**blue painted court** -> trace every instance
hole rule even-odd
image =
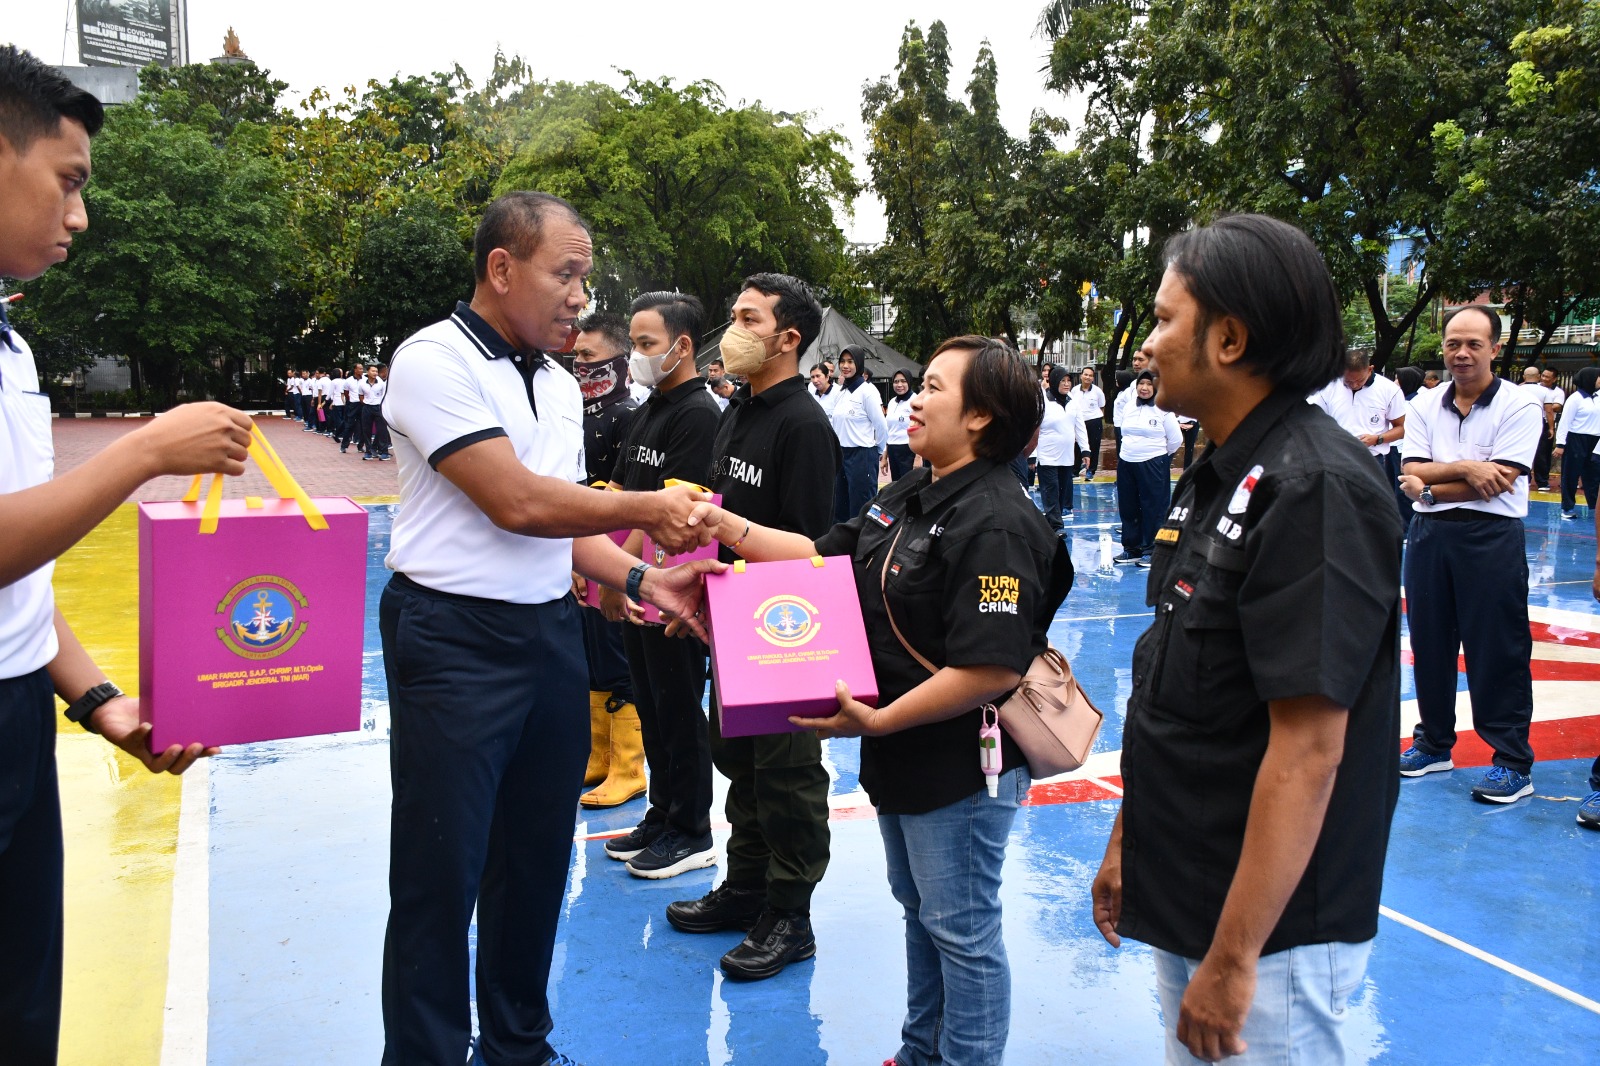
[[[1600,1064],[1600,834],[1577,828],[1573,817],[1600,741],[1600,619],[1590,589],[1596,547],[1591,522],[1562,522],[1553,503],[1536,501],[1528,525],[1536,700],[1534,798],[1503,809],[1470,802],[1473,769],[1404,782],[1391,846],[1379,937],[1351,1029],[1359,1063]],[[388,726],[376,611],[394,506],[372,505],[363,724],[359,733],[231,749],[185,779],[172,891],[173,925],[163,1014],[162,1066],[377,1063],[382,1044],[378,981],[387,904]],[[905,989],[900,911],[889,895],[874,814],[856,785],[857,743],[833,740],[825,746],[835,776],[832,866],[813,900],[818,957],[753,986],[723,982],[716,961],[740,935],[687,936],[670,929],[661,912],[668,901],[699,896],[720,876],[716,869],[660,882],[636,880],[603,854],[602,841],[642,816],[643,798],[610,812],[575,814],[576,853],[552,981],[556,1047],[590,1066],[877,1064],[895,1049]],[[1133,642],[1147,625],[1142,570],[1101,568],[1102,536],[1116,519],[1110,483],[1082,486],[1069,528],[1078,581],[1050,632],[1108,718],[1093,760],[1070,780],[1041,783],[1016,825],[1005,873],[1006,937],[1014,975],[1014,1014],[1007,1062],[1019,1066],[1068,1063],[1145,1064],[1162,1060],[1152,960],[1139,944],[1112,951],[1092,928],[1088,892],[1116,809],[1121,725]],[[1488,752],[1464,731],[1456,762],[1484,766]],[[1462,679],[1463,729],[1470,724]]]

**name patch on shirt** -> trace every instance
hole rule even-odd
[[[1018,603],[1020,592],[1020,582],[1018,578],[1005,575],[990,576],[980,575],[978,579],[979,583],[979,596],[978,607],[979,613],[1005,613],[1014,615],[1018,614]]]
[[[891,527],[897,520],[895,516],[886,511],[877,503],[873,503],[867,513],[867,519],[886,529]]]
[[[1191,598],[1194,590],[1191,584],[1183,580],[1178,580],[1173,587],[1173,591],[1187,601]]]
[[[1182,533],[1179,528],[1165,527],[1158,530],[1154,538],[1157,543],[1174,544],[1178,542]]]

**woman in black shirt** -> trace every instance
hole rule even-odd
[[[1046,643],[1047,628],[1073,581],[1069,555],[1011,474],[1006,461],[1023,450],[1041,420],[1043,398],[1031,371],[1017,354],[998,342],[968,335],[948,340],[935,351],[912,407],[908,439],[925,466],[885,488],[865,511],[815,540],[760,526],[718,508],[701,504],[702,519],[717,539],[753,561],[840,555],[851,556],[882,706],[868,708],[840,687],[840,712],[826,719],[792,720],[824,737],[862,736],[861,781],[879,812],[892,892],[904,908],[907,932],[908,1010],[894,1063],[999,1064],[1009,1025],[1009,970],[1001,937],[999,889],[1006,839],[1031,781],[1021,751],[1004,735],[998,798],[989,796],[979,761],[980,707],[1002,700]],[[940,668],[930,675],[906,649],[895,628],[917,652]]]

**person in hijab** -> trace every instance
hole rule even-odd
[[[1081,453],[1087,454],[1089,447],[1087,431],[1077,404],[1072,402],[1072,376],[1065,367],[1051,367],[1045,389],[1044,412],[1034,453],[1044,516],[1053,531],[1059,534],[1063,531],[1063,512],[1071,514],[1074,504],[1074,475],[1077,469],[1076,456]]]

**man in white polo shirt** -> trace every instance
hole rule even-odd
[[[29,346],[10,327],[0,300],[0,1060],[9,1066],[52,1066],[57,1060],[62,982],[63,912],[63,840],[55,755],[57,695],[67,704],[66,718],[121,748],[154,772],[180,773],[204,753],[198,744],[151,753],[138,699],[124,696],[92,659],[53,602],[53,561],[89,533],[146,480],[162,474],[242,473],[251,423],[246,415],[213,402],[178,407],[121,437],[71,471],[55,478],[51,412]],[[82,192],[90,174],[90,139],[104,120],[101,103],[28,53],[6,44],[0,51],[0,277],[27,280],[65,260],[74,237],[89,223]]]
[[[588,685],[578,606],[569,592],[574,571],[677,614],[697,633],[701,573],[726,568],[712,559],[662,571],[626,554],[602,533],[637,527],[674,553],[699,544],[701,531],[686,524],[694,503],[707,497],[686,487],[647,493],[596,492],[584,486],[583,401],[575,380],[543,353],[563,346],[584,307],[592,257],[590,233],[571,205],[546,193],[512,192],[491,203],[476,233],[473,301],[403,342],[393,356],[383,410],[395,436],[401,497],[386,563],[395,573],[380,599],[380,625],[392,720],[391,905],[383,963],[384,1066],[460,1063],[469,1049],[468,932],[476,906],[479,1050],[486,1063],[568,1064],[547,1041],[553,1025],[545,992],[573,843],[574,817],[589,750]]]
[[[1372,371],[1370,355],[1360,352],[1347,353],[1342,376],[1309,396],[1308,402],[1322,409],[1366,447],[1391,483],[1401,470],[1392,449],[1404,436],[1406,401],[1397,383]],[[1402,503],[1402,520],[1411,508],[1410,501],[1399,495],[1397,502]]]
[[[1420,722],[1413,732],[1413,744],[1400,758],[1400,774],[1411,777],[1453,769],[1451,750],[1455,742],[1458,650],[1466,657],[1474,730],[1494,750],[1493,765],[1471,792],[1480,802],[1509,803],[1532,793],[1533,754],[1528,739],[1532,708],[1526,555],[1523,522],[1528,506],[1528,477],[1544,422],[1544,411],[1510,382],[1494,377],[1491,367],[1501,348],[1499,316],[1483,305],[1468,305],[1451,312],[1444,323],[1443,354],[1453,379],[1451,385],[1415,396],[1406,425],[1401,487],[1416,504],[1405,560],[1404,580]]]

